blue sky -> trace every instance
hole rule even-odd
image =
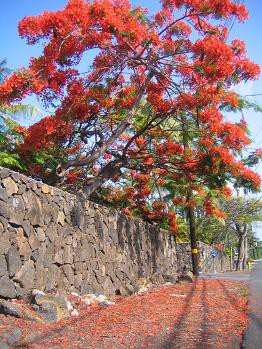
[[[27,46],[24,40],[20,39],[18,34],[17,27],[19,20],[25,16],[36,15],[46,10],[52,11],[63,8],[66,4],[67,0],[1,0],[0,25],[0,46],[2,51],[0,59],[6,58],[10,68],[14,69],[20,66],[27,66],[29,58],[39,54],[39,47]],[[248,21],[244,23],[234,23],[230,34],[231,39],[236,38],[243,39],[246,43],[249,58],[262,66],[262,50],[261,46],[262,24],[262,0],[246,0],[245,4],[249,11],[250,17]],[[262,147],[262,113],[255,113],[252,111],[246,111],[245,114],[246,121],[248,122],[253,142],[251,148]],[[262,94],[262,76],[258,81],[250,82],[242,84],[235,90],[242,95],[258,94]],[[130,1],[135,5],[139,5],[149,8],[150,12],[154,12],[159,6],[158,0],[134,0]],[[262,105],[262,96],[250,97],[255,101]],[[255,170],[262,174],[262,167],[261,165]],[[231,117],[235,120],[239,119],[238,114]],[[262,229],[260,228],[260,237],[262,241]],[[34,98],[30,98],[29,101],[35,102]]]

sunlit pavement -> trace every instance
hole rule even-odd
[[[244,340],[242,345],[242,349],[262,349],[262,260],[256,260],[252,267],[252,270],[244,271],[236,271],[220,273],[200,273],[200,277],[206,279],[215,279],[234,280],[246,282],[249,282],[250,293],[249,296],[249,304],[250,310],[249,314],[250,322],[246,332],[244,336]]]
[[[200,273],[200,275],[198,275],[202,278],[209,279],[217,279],[237,281],[241,281],[248,282],[250,281],[251,271],[249,270],[245,271],[235,271],[219,273]]]
[[[244,338],[242,349],[262,349],[262,260],[255,262],[250,278],[250,295],[249,300],[250,314],[249,312],[250,322]]]

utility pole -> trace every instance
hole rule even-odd
[[[188,209],[188,214],[190,229],[191,251],[192,257],[192,261],[193,273],[196,277],[197,276],[199,275],[198,258],[198,248],[196,236],[196,231],[195,216],[194,207],[191,207],[191,205]]]
[[[195,212],[195,208],[191,204],[191,203],[193,196],[193,192],[191,186],[191,181],[189,177],[188,179],[189,189],[188,194],[187,201],[189,205],[187,210],[189,223],[190,233],[191,252],[192,256],[192,269],[194,275],[197,276],[199,275],[198,256],[198,248],[196,234]],[[189,147],[189,143],[187,131],[187,121],[185,115],[181,115],[182,123],[182,137],[184,148],[184,154]]]
[[[233,270],[233,251],[232,244],[230,244],[230,268],[232,272]]]

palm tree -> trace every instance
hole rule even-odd
[[[26,119],[31,118],[35,118],[39,119],[42,115],[39,109],[33,105],[27,104],[15,104],[17,105],[5,106],[0,106],[0,166],[10,167],[16,169],[24,170],[25,166],[16,151],[16,145],[23,140],[21,134],[17,133],[15,129],[19,126],[19,121],[26,116]],[[6,60],[4,59],[0,61],[0,83],[2,83],[7,76],[11,73],[10,69],[6,67]]]
[[[11,69],[10,69],[6,67],[6,63],[7,63],[5,59],[4,59],[0,61],[0,83],[2,83],[7,76],[11,73]]]
[[[7,106],[0,106],[0,118],[3,120],[9,120],[10,118],[18,121],[21,117],[21,116],[25,115],[28,117],[41,117],[41,111],[35,106],[28,104],[15,104],[17,105]],[[0,83],[2,83],[7,76],[11,73],[11,69],[9,69],[6,65],[6,59],[2,59],[0,62]]]

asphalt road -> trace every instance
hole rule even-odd
[[[218,279],[227,280],[238,281],[249,282],[250,280],[251,272],[249,271],[230,271],[232,272],[214,273],[200,273],[200,277],[206,279]]]
[[[250,314],[249,312],[250,322],[248,328],[245,334],[242,349],[262,349],[262,261],[256,263],[251,273],[250,280],[250,299],[249,297]]]
[[[214,279],[235,280],[239,281],[248,282],[250,288],[249,303],[250,311],[249,315],[250,319],[250,322],[244,337],[243,343],[241,349],[262,349],[262,261],[260,261],[255,263],[252,272],[248,271],[236,272],[212,273],[201,273],[200,276],[201,278],[210,279]]]

